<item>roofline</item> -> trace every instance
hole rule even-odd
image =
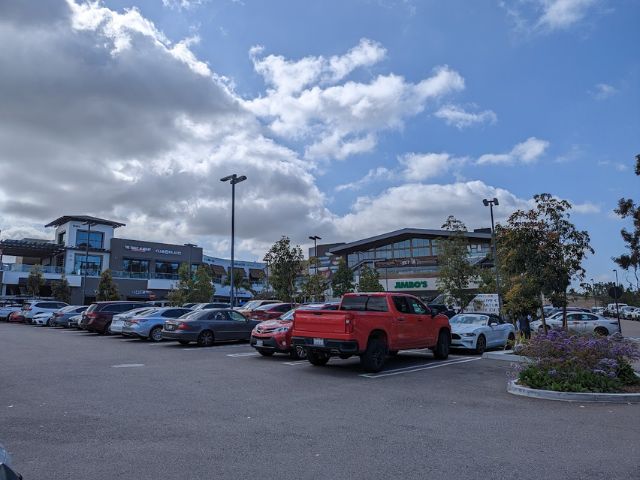
[[[338,253],[348,251],[367,244],[379,242],[395,238],[416,235],[444,237],[449,236],[449,232],[445,230],[424,229],[412,228],[405,228],[383,234],[367,238],[332,248],[328,251],[331,253]],[[491,240],[491,233],[469,232],[463,232],[463,235],[468,238]]]
[[[118,222],[100,218],[83,215],[64,215],[45,225],[45,228],[62,225],[71,221],[86,222],[91,222],[98,225],[106,225],[115,228],[126,226],[126,224]]]

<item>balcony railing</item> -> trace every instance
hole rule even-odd
[[[1,269],[4,271],[19,272],[23,272],[27,273],[31,272],[35,265],[19,264],[2,264]],[[64,267],[50,266],[37,265],[42,273],[47,273],[60,274],[64,272]]]

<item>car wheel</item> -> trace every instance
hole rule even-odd
[[[186,346],[190,344],[190,342],[185,340],[180,340],[178,341],[180,345]]]
[[[450,346],[450,337],[448,332],[444,331],[440,331],[438,338],[438,342],[435,349],[433,351],[435,358],[441,360],[445,360],[448,358]]]
[[[49,319],[47,319],[45,326],[50,327],[51,327],[51,320]]]
[[[271,357],[275,353],[273,350],[261,349],[257,349],[260,355],[267,357]]]
[[[609,334],[609,332],[606,328],[602,327],[597,327],[594,331],[595,334],[597,335],[604,336],[608,336]]]
[[[386,340],[374,338],[369,340],[366,350],[360,357],[361,363],[365,371],[372,373],[378,372],[382,370],[384,366],[388,350]]]
[[[112,335],[111,334],[110,330],[111,322],[110,322],[106,324],[102,332],[101,333],[106,336]]]
[[[307,352],[307,359],[312,365],[317,366],[322,366],[326,365],[330,358],[329,354],[321,351],[311,350]]]
[[[158,342],[162,341],[162,327],[157,326],[150,330],[149,339],[153,342]]]
[[[199,334],[197,341],[198,346],[205,347],[209,347],[213,345],[214,343],[214,333],[209,330],[205,330]]]
[[[478,354],[483,354],[486,349],[486,338],[483,334],[479,335],[476,344],[475,353]]]
[[[514,334],[513,333],[509,333],[507,341],[505,345],[505,350],[510,350],[514,347],[516,339]]]
[[[290,353],[291,358],[297,360],[303,360],[307,358],[307,353],[305,348],[301,346],[297,346],[293,347]]]

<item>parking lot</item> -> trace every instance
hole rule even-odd
[[[290,478],[426,478],[436,474],[439,478],[624,479],[637,478],[640,465],[640,405],[574,404],[527,399],[508,395],[504,389],[509,365],[462,353],[440,362],[424,351],[403,352],[379,374],[364,374],[357,359],[333,359],[322,369],[284,356],[260,357],[246,344],[217,345],[210,348],[185,347],[169,343],[156,344],[114,336],[105,337],[85,332],[0,323],[0,441],[12,454],[15,468],[28,479]]]

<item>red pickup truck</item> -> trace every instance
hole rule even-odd
[[[379,293],[345,294],[338,310],[295,311],[292,333],[292,342],[294,346],[301,346],[306,349],[309,362],[317,366],[325,365],[332,355],[347,358],[354,355],[359,355],[364,369],[370,372],[377,372],[383,369],[387,355],[396,355],[399,350],[428,348],[433,350],[435,357],[439,359],[447,359],[451,337],[448,316],[434,313],[417,298],[406,294],[385,292]]]

